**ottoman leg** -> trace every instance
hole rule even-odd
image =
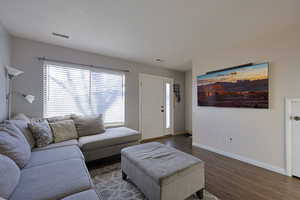
[[[196,195],[197,195],[199,199],[203,199],[203,197],[204,189],[202,189],[198,191],[197,190]]]
[[[127,174],[126,173],[122,171],[122,179],[125,180],[127,179]]]

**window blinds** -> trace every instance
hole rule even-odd
[[[124,124],[125,100],[124,96],[125,94],[125,78],[124,73],[106,70],[102,70],[79,67],[56,63],[44,63],[44,117],[48,117],[71,114],[90,115],[94,115],[103,114],[105,124]]]

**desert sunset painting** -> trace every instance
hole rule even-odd
[[[255,65],[243,66],[236,68],[232,68],[197,76],[197,84],[198,102],[198,106],[232,107],[257,108],[269,108],[269,102],[268,85],[269,81],[268,76],[268,69],[269,71],[268,63],[264,63]]]

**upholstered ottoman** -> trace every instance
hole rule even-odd
[[[195,193],[201,198],[203,198],[204,180],[204,162],[193,156],[156,142],[148,143],[125,148],[121,151],[121,164],[124,181],[128,176],[132,182],[136,184],[138,188],[142,191],[149,200],[183,200]]]

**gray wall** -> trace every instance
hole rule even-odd
[[[229,155],[278,172],[285,173],[285,97],[300,97],[300,92],[299,88],[300,82],[300,61],[299,57],[300,47],[300,39],[299,41],[300,28],[296,29],[286,30],[277,35],[275,34],[266,36],[232,48],[220,53],[206,56],[195,56],[193,62],[193,143],[197,145]],[[198,107],[196,102],[197,98],[196,81],[196,76],[206,72],[250,62],[260,63],[267,61],[270,63],[269,84],[270,109],[264,109],[223,108],[207,107]]]
[[[163,76],[173,78],[175,82],[180,84],[182,92],[184,95],[185,76],[184,72],[180,72],[141,64],[124,60],[76,50],[52,45],[25,39],[13,37],[12,44],[12,57],[13,65],[16,66],[25,72],[24,74],[14,81],[13,88],[17,91],[21,91],[36,96],[36,100],[33,104],[29,104],[21,98],[17,94],[13,96],[13,113],[24,113],[30,116],[41,117],[43,108],[42,95],[43,86],[42,71],[42,63],[35,59],[39,56],[45,56],[53,59],[64,60],[82,63],[112,67],[129,69],[131,71],[126,76],[126,106],[125,104],[126,114],[125,118],[127,127],[138,129],[139,127],[139,96],[138,92],[139,88],[138,81],[138,77],[139,73],[144,73]],[[182,95],[182,101],[179,103],[175,103],[175,132],[180,132],[185,130],[185,115],[184,99]]]
[[[9,35],[1,24],[0,22],[0,122],[7,118],[8,114],[7,113],[7,105],[6,96],[8,83],[7,82],[5,71],[5,67],[6,65],[10,65],[10,56],[11,52],[10,45],[11,47],[10,40],[10,35]]]

